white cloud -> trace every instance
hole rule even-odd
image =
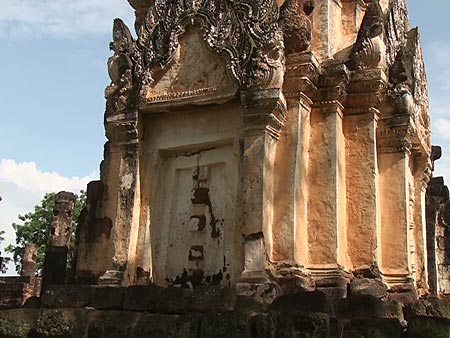
[[[437,136],[441,139],[445,140],[450,141],[450,120],[442,118],[441,118],[434,120],[435,126],[434,124],[435,129],[437,132]]]
[[[0,182],[7,182],[15,184],[19,188],[23,190],[29,190],[35,192],[45,192],[63,190],[70,190],[77,191],[86,187],[87,183],[92,179],[93,175],[82,177],[73,177],[69,178],[61,175],[56,172],[44,172],[38,169],[37,164],[33,162],[28,162],[18,163],[10,159],[2,159],[0,163]]]
[[[29,162],[17,163],[16,161],[8,159],[2,159],[0,162],[0,195],[3,199],[0,203],[0,229],[6,231],[5,240],[2,244],[0,250],[3,252],[4,247],[15,241],[15,236],[14,231],[10,225],[14,222],[18,222],[17,216],[33,210],[33,207],[40,202],[44,194],[48,192],[69,191],[77,193],[81,190],[85,190],[88,182],[97,178],[98,175],[93,174],[82,177],[65,177],[56,172],[44,172],[38,168],[37,164],[33,162]],[[11,265],[8,274],[14,274],[14,269]]]
[[[102,34],[110,32],[112,28],[112,20],[117,17],[122,17],[129,25],[133,26],[133,11],[129,4],[124,0],[72,0],[68,1],[54,0],[0,0],[0,38],[10,38],[14,39],[41,36],[70,37],[79,36],[86,34]]]

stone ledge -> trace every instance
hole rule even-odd
[[[404,311],[406,321],[416,317],[434,317],[448,319],[450,320],[450,301],[445,299],[430,298],[426,299],[419,300],[414,303],[406,305]]]
[[[168,314],[183,314],[189,312],[203,312],[232,310],[236,309],[237,297],[235,290],[231,288],[223,288],[215,286],[201,286],[193,290],[173,287],[163,288],[155,285],[123,287],[76,285],[51,285],[42,295],[40,299],[34,299],[30,307],[57,308],[80,308],[87,307],[102,310],[124,310]]]
[[[40,302],[36,301],[36,308],[25,308],[0,311],[0,338],[60,338],[144,337],[247,338],[281,338],[296,337],[329,338],[335,337],[400,338],[407,333],[409,338],[429,338],[446,337],[450,332],[450,301],[431,298],[405,305],[404,311],[400,302],[380,299],[369,295],[354,295],[345,299],[334,301],[325,293],[318,291],[294,294],[278,297],[267,309],[242,306],[237,306],[237,297],[232,289],[216,287],[200,287],[194,290],[175,288],[161,288],[154,285],[127,288],[90,286],[57,285],[49,288]]]
[[[286,338],[295,337],[328,338],[336,337],[395,338],[407,337],[412,338],[430,338],[447,337],[450,332],[450,319],[419,315],[409,320],[407,328],[398,318],[359,318],[343,319],[333,318],[324,313],[307,313],[296,311],[271,312],[252,315],[238,311],[231,311],[200,313],[188,313],[183,315],[151,314],[145,312],[123,311],[105,311],[90,309],[70,309],[21,309],[0,311],[0,338],[104,338],[177,337],[190,338]]]

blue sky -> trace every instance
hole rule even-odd
[[[17,214],[30,211],[47,191],[71,190],[76,191],[86,186],[87,182],[97,177],[105,140],[103,127],[104,99],[104,88],[109,82],[106,67],[106,61],[110,54],[108,47],[111,36],[112,21],[116,17],[122,17],[129,27],[133,26],[134,13],[126,0],[0,0],[0,43],[2,79],[0,83],[0,196],[4,197],[0,205],[0,229],[7,230],[7,241],[15,240],[10,224],[17,219]],[[444,158],[437,163],[436,175],[445,175],[450,185],[450,54],[450,39],[446,26],[450,12],[450,0],[407,0],[412,27],[419,26],[424,53],[429,84],[433,130],[433,144],[443,145]]]

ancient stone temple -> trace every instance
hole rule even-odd
[[[119,18],[115,20],[111,48],[114,54],[107,63],[112,83],[106,89],[105,129],[108,140],[101,169],[101,180],[89,185],[89,209],[79,239],[76,279],[126,285],[154,283],[161,286],[194,287],[201,284],[233,286],[246,293],[275,285],[304,288],[323,287],[344,297],[348,280],[353,276],[376,278],[392,290],[416,289],[420,295],[427,292],[427,268],[425,228],[425,192],[430,172],[430,133],[427,90],[418,31],[409,27],[405,1],[277,1],[271,0],[217,1],[150,1],[129,1],[136,10],[136,38]]]
[[[306,337],[425,338],[447,337],[450,333],[450,304],[426,297],[450,295],[450,252],[447,248],[448,191],[438,177],[428,186],[437,149],[431,147],[427,85],[418,30],[409,26],[405,0],[128,0],[136,11],[135,33],[118,18],[114,22],[108,70],[111,80],[105,91],[106,100],[105,127],[107,139],[100,180],[88,184],[88,203],[77,231],[74,270],[63,285],[47,285],[41,298],[28,304],[32,309],[0,314],[0,323],[32,322],[22,333],[0,328],[0,337],[25,337],[28,331],[40,337],[246,337]]]

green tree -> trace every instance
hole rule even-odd
[[[3,256],[0,250],[0,273],[5,273],[6,271],[6,266],[9,262],[10,260],[11,259]],[[5,231],[1,230],[0,231],[0,243],[4,241],[4,237]],[[0,199],[1,201],[1,197]]]
[[[18,219],[23,223],[13,223],[12,226],[16,234],[16,244],[6,247],[6,252],[12,253],[17,272],[20,272],[21,263],[24,253],[25,246],[30,243],[37,245],[37,268],[39,272],[43,268],[46,246],[49,235],[49,231],[54,205],[55,193],[46,193],[40,203],[34,207],[34,211],[23,215],[18,215]],[[85,191],[81,191],[75,202],[73,212],[72,226],[71,253],[73,252],[74,240],[75,231],[80,219],[81,210],[86,206],[86,195]],[[69,267],[74,256],[69,253]]]

